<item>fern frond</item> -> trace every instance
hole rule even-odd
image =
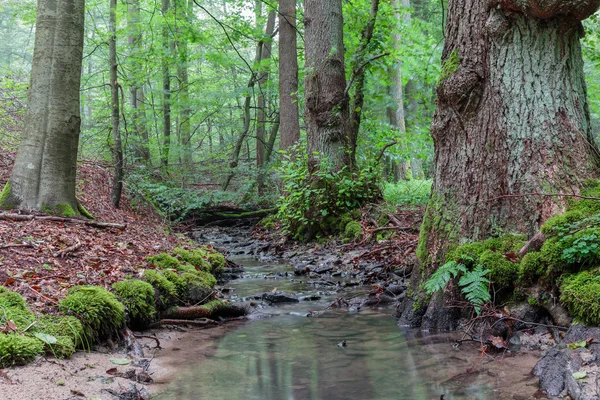
[[[437,269],[435,273],[428,279],[424,286],[428,294],[431,294],[438,291],[443,290],[446,285],[452,278],[456,278],[460,272],[467,273],[465,265],[458,263],[454,261],[451,261],[446,263]]]
[[[462,289],[461,290],[467,300],[472,303],[475,307],[477,314],[479,314],[481,305],[491,300],[491,296],[488,290],[489,279],[485,276],[489,274],[490,270],[486,269],[480,264],[471,271],[465,273],[459,281],[459,285]]]

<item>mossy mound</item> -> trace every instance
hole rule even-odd
[[[112,285],[113,291],[125,306],[128,312],[130,326],[134,329],[144,329],[155,320],[157,313],[155,305],[155,294],[153,286],[146,282],[139,280],[132,279],[118,282]]]
[[[34,360],[36,356],[43,353],[44,345],[41,341],[35,338],[12,333],[8,334],[0,334],[0,368],[4,368],[16,365],[22,365]]]
[[[226,261],[225,257],[221,254],[219,253],[210,253],[207,258],[208,262],[210,265],[212,274],[219,274],[224,272],[225,271]]]
[[[169,281],[160,271],[154,270],[145,270],[142,278],[154,288],[155,292],[155,299],[156,305],[159,310],[165,310],[177,303],[178,293],[177,289],[174,283]]]
[[[82,322],[74,316],[51,315],[41,315],[38,319],[36,324],[33,329],[32,334],[39,333],[50,335],[58,339],[56,344],[45,343],[47,352],[61,358],[66,358],[73,354],[77,348],[82,349],[89,349],[91,344],[86,336]]]
[[[67,314],[76,316],[82,320],[86,339],[95,339],[100,340],[108,338],[115,332],[122,328],[125,324],[125,307],[117,299],[113,294],[101,287],[91,286],[77,286],[70,289],[68,296],[59,302],[61,310]]]
[[[177,248],[173,250],[173,254],[180,260],[184,263],[186,263],[206,271],[211,271],[211,266],[207,259],[208,257],[208,253],[201,249],[196,249],[192,251],[187,250],[182,248]],[[173,267],[176,269],[178,267]]]
[[[180,275],[180,279],[185,283],[185,288],[186,300],[193,303],[197,303],[205,301],[209,298],[212,292],[212,289],[216,281],[212,275],[202,271],[198,271],[198,273],[193,273],[185,272]]]
[[[5,324],[10,320],[13,321],[18,328],[24,329],[35,321],[35,315],[28,309],[24,300],[20,294],[11,291],[4,287],[0,287],[0,323]]]
[[[359,222],[355,221],[351,221],[346,224],[346,225],[344,229],[344,238],[350,241],[355,241],[361,238],[362,238],[363,233],[362,226]]]
[[[561,294],[560,299],[561,303],[566,306],[573,317],[584,323],[596,326],[600,325],[600,275],[597,271],[593,272],[589,271],[584,271],[565,277],[560,285],[560,290]]]
[[[156,255],[147,257],[146,261],[161,269],[177,269],[180,263],[178,259],[166,253],[161,253]]]

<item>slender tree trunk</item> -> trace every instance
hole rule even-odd
[[[148,131],[146,127],[146,121],[144,109],[144,94],[141,74],[142,67],[139,61],[142,50],[142,32],[140,26],[140,15],[139,0],[127,0],[128,10],[128,43],[130,50],[131,68],[132,72],[129,101],[133,113],[132,118],[132,123],[135,134],[136,140],[134,151],[137,158],[143,160],[146,164],[150,164],[150,157]]]
[[[179,95],[181,107],[179,130],[180,130],[180,144],[183,154],[183,166],[188,169],[192,167],[191,126],[191,112],[189,91],[188,56],[188,41],[186,35],[178,32],[177,44],[176,46],[179,59],[177,71],[179,86]],[[187,0],[179,0],[178,7],[179,17],[183,24],[189,24],[189,20],[190,6]]]
[[[350,148],[350,166],[354,167],[356,159],[356,151],[362,115],[362,111],[364,103],[364,93],[366,77],[366,66],[364,65],[367,60],[367,49],[372,39],[377,17],[379,6],[379,0],[371,0],[369,18],[365,27],[361,35],[361,39],[360,44],[356,52],[354,67],[354,75],[355,73],[353,103],[351,109],[351,114],[349,134]]]
[[[275,120],[273,122],[269,136],[266,149],[265,158],[265,163],[269,163],[271,159],[274,147],[278,132],[280,128],[280,115],[276,114]]]
[[[297,52],[296,19],[296,0],[279,0],[279,90],[280,112],[280,128],[281,132],[280,145],[280,150],[286,150],[299,141],[300,137],[299,112],[297,100],[298,84],[298,65]]]
[[[162,72],[163,86],[163,146],[161,154],[161,163],[164,167],[168,167],[171,142],[171,93],[170,70],[170,58],[172,41],[170,38],[170,31],[167,25],[168,23],[168,16],[170,9],[170,0],[162,0],[162,5],[161,10],[165,20],[162,34],[163,46]]]
[[[271,40],[274,31],[276,15],[274,9],[269,12],[265,33],[268,38],[264,43],[259,64],[259,73],[260,77],[258,82],[259,92],[257,102],[257,125],[256,140],[257,172],[257,182],[258,192],[261,196],[265,190],[264,183],[264,178],[266,139],[265,130],[266,132],[266,109],[265,92],[267,83],[269,79],[269,66],[265,66],[265,61],[269,60],[271,56]]]
[[[443,57],[443,73],[437,89],[438,101],[431,131],[436,151],[432,194],[424,218],[417,255],[422,265],[422,273],[414,274],[415,288],[441,264],[449,247],[461,242],[486,239],[494,232],[520,232],[532,236],[547,218],[564,208],[564,198],[526,195],[530,193],[576,193],[585,179],[598,177],[598,153],[591,134],[587,97],[580,46],[581,21],[598,8],[599,0],[542,2],[538,0],[519,1],[507,0],[493,7],[479,0],[449,0]],[[423,322],[431,328],[443,319],[432,319],[429,311]],[[407,307],[415,310],[413,317],[423,313],[423,307]],[[430,310],[438,310],[441,303],[432,304]],[[521,197],[502,197],[505,195],[525,195]]]
[[[113,143],[113,161],[114,167],[111,195],[111,201],[117,209],[120,205],[123,182],[123,154],[120,130],[119,84],[117,74],[117,59],[116,28],[116,0],[110,0],[110,5],[109,28],[111,35],[109,42],[109,58],[111,86],[111,120]]]
[[[84,20],[84,0],[39,0],[37,7],[35,42],[30,84],[29,103],[23,135],[10,179],[0,195],[0,208],[14,208],[39,210],[66,215],[78,215],[78,206],[75,196],[76,168],[78,145],[80,130],[80,82],[82,63]]]
[[[342,0],[305,0],[305,46],[306,62],[305,95],[306,99],[305,114],[310,169],[313,170],[319,163],[319,159],[315,157],[315,151],[321,157],[326,157],[334,169],[352,165],[350,157],[349,122],[349,102],[345,88],[346,84],[344,56]]]

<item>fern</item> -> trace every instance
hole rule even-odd
[[[456,278],[460,272],[464,273],[468,272],[465,265],[458,263],[454,261],[450,261],[441,266],[427,281],[424,286],[428,294],[431,294],[438,291],[443,290],[446,285],[452,278]]]
[[[491,270],[484,269],[483,265],[478,264],[473,271],[465,272],[459,281],[459,285],[463,294],[468,301],[473,304],[477,314],[479,314],[481,309],[481,305],[491,300],[491,297],[488,290],[488,285],[490,281],[485,277]]]

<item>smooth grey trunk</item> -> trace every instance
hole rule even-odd
[[[77,154],[80,129],[80,82],[82,63],[84,20],[84,0],[39,0],[37,6],[35,42],[29,93],[29,104],[24,131],[10,179],[0,197],[0,207],[36,210],[66,215],[78,215],[78,205],[75,195]]]
[[[461,242],[483,240],[498,232],[521,233],[533,236],[546,219],[565,208],[565,198],[534,195],[538,193],[577,193],[586,179],[597,179],[599,160],[591,132],[580,42],[581,22],[598,8],[599,0],[544,2],[507,0],[494,7],[479,0],[450,0],[442,60],[448,73],[437,87],[438,101],[431,129],[435,147],[432,195],[424,217],[417,255],[423,267],[412,282],[415,288],[441,264],[449,247]],[[435,327],[436,321],[427,320],[428,327]],[[442,301],[430,307],[444,307]]]
[[[349,134],[350,150],[350,166],[354,168],[356,161],[356,152],[364,102],[364,94],[366,79],[367,50],[373,36],[379,8],[379,0],[371,0],[368,21],[361,35],[360,43],[356,51],[355,60],[353,67],[354,81],[354,95],[351,110]]]
[[[140,11],[139,0],[127,0],[128,12],[128,42],[130,53],[130,66],[133,76],[130,77],[131,85],[129,91],[129,100],[132,111],[132,123],[136,139],[134,146],[134,152],[137,159],[141,159],[147,164],[151,163],[150,156],[148,130],[146,126],[146,120],[144,106],[145,100],[144,96],[142,72],[142,66],[138,59],[142,54],[142,31],[140,25]]]
[[[349,100],[345,90],[346,84],[344,54],[342,0],[305,0],[305,67],[306,71],[305,86],[305,117],[310,170],[314,169],[320,162],[315,156],[316,151],[320,157],[326,158],[333,168],[340,168],[352,164],[350,157],[349,118]]]
[[[259,64],[259,76],[258,85],[259,91],[257,101],[257,116],[256,139],[257,186],[259,195],[263,195],[265,190],[264,181],[265,156],[266,144],[266,105],[265,94],[266,86],[269,80],[269,72],[270,66],[265,66],[265,62],[271,58],[272,38],[274,30],[276,17],[275,10],[271,10],[269,13],[265,31],[267,38],[264,43]]]
[[[111,201],[116,208],[120,207],[120,202],[123,184],[123,153],[120,129],[120,121],[119,86],[117,72],[118,64],[117,64],[116,9],[117,0],[110,0],[110,4],[109,29],[111,36],[109,40],[109,54],[111,97],[111,125],[113,141],[113,146],[112,150],[113,156],[113,177],[111,193]]]
[[[297,100],[298,84],[298,60],[296,26],[296,0],[279,0],[279,80],[280,124],[280,150],[286,150],[297,143],[300,138],[299,109]]]
[[[177,72],[179,89],[180,118],[179,131],[180,147],[182,148],[183,156],[182,161],[183,167],[189,169],[193,167],[191,137],[191,114],[189,88],[189,76],[188,69],[189,65],[188,46],[188,41],[186,35],[178,32],[176,45],[178,56],[178,61]],[[189,24],[190,4],[187,0],[177,0],[177,6],[178,16],[185,25]]]
[[[170,31],[168,27],[168,19],[170,8],[170,0],[162,0],[161,10],[164,18],[164,26],[162,32],[163,49],[162,62],[162,71],[163,107],[163,145],[161,153],[161,163],[163,167],[167,167],[169,163],[169,158],[171,143],[171,92],[170,69],[170,62],[171,48],[173,43],[170,37]]]

